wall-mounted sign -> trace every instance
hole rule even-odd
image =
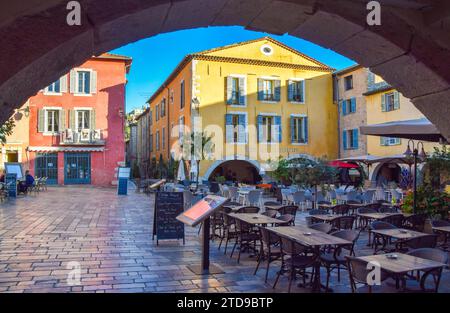
[[[177,216],[177,219],[182,222],[189,226],[194,227],[210,216],[218,209],[224,204],[227,198],[222,197],[214,195],[209,195],[196,203],[190,208],[188,210]]]

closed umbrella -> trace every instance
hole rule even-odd
[[[177,175],[177,180],[182,182],[183,181],[186,179],[184,163],[185,162],[181,159],[179,162],[179,165]]]

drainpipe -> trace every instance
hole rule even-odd
[[[337,114],[338,120],[337,118],[338,128],[338,134],[337,138],[338,146],[338,158],[341,158],[341,136],[340,138],[341,133],[340,113],[339,103],[340,99],[339,88],[339,79],[337,75],[335,77],[335,88],[336,92],[337,110]]]

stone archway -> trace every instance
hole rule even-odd
[[[256,30],[276,34],[286,33],[309,40],[347,56],[378,74],[407,97],[436,125],[446,138],[450,139],[450,64],[450,10],[447,1],[419,0],[383,1],[380,26],[368,26],[366,22],[367,11],[366,2],[357,0],[188,0],[181,1],[161,0],[150,1],[130,0],[81,0],[81,26],[67,26],[67,0],[36,0],[24,2],[2,2],[0,9],[0,37],[3,41],[0,56],[0,121],[4,121],[28,98],[71,68],[82,63],[90,57],[105,52],[134,41],[161,33],[190,28],[229,25],[239,25],[251,30]]]
[[[213,163],[206,171],[202,178],[202,180],[209,180],[214,172],[220,167],[226,164],[230,164],[230,162],[239,162],[243,164],[247,164],[256,170],[258,174],[262,174],[261,171],[261,167],[258,161],[243,158],[239,158],[237,159],[232,159],[218,160]]]

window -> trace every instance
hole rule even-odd
[[[264,80],[263,83],[263,100],[268,101],[273,101],[275,100],[274,93],[275,95],[274,85],[274,81],[272,80]]]
[[[185,104],[185,83],[183,80],[180,85],[180,108],[184,108]]]
[[[77,93],[82,94],[90,94],[91,92],[90,88],[91,80],[91,72],[89,71],[77,71]]]
[[[149,148],[150,152],[153,152],[153,134],[150,134],[149,139]]]
[[[269,143],[273,141],[272,136],[272,127],[274,123],[273,122],[273,117],[271,116],[263,116],[262,119],[262,141],[265,142]]]
[[[56,133],[60,131],[60,110],[46,110],[46,122],[45,131],[51,133]]]
[[[149,110],[149,125],[151,126],[153,123],[153,113],[152,115],[153,111],[151,110]]]
[[[353,76],[351,75],[344,77],[344,86],[346,91],[349,90],[353,89]]]
[[[165,137],[166,137],[165,135],[166,131],[165,133],[165,128],[162,128],[162,148],[164,151],[165,145]]]
[[[174,92],[172,88],[170,91],[170,97],[169,101],[170,99],[170,104],[173,104],[174,102]]]
[[[289,81],[289,90],[288,88],[289,96],[289,101],[303,103],[304,101],[304,81]]]
[[[226,142],[231,143],[246,143],[247,139],[247,118],[245,114],[239,114],[236,113],[232,114],[225,114],[226,130]]]
[[[358,140],[359,142],[358,133],[358,129],[353,129],[349,130],[344,130],[343,133],[343,144],[344,150],[358,149]]]
[[[84,129],[89,129],[91,128],[90,121],[91,111],[89,110],[77,110],[76,112],[77,130],[80,131]]]
[[[162,99],[160,106],[161,106],[161,117],[164,117],[165,115],[166,99]]]
[[[179,120],[179,137],[180,141],[182,141],[184,133],[184,117],[180,117]]]
[[[155,117],[156,121],[158,121],[160,116],[160,114],[159,105],[156,105],[155,110]]]
[[[291,117],[291,142],[294,143],[307,143],[308,139],[307,138],[308,131],[307,126],[308,128],[307,121],[307,117]]]
[[[156,131],[156,151],[159,151],[160,150],[159,139],[159,131],[160,130]]]
[[[399,109],[400,105],[399,100],[399,93],[395,91],[396,92],[392,92],[388,93],[382,95],[382,110],[383,112],[387,112]]]
[[[231,93],[231,104],[239,104],[239,95],[240,97],[239,90],[239,78],[235,77],[232,77],[231,80],[231,84],[232,88]]]
[[[273,50],[271,46],[266,44],[265,44],[263,45],[262,45],[260,49],[263,54],[269,56],[273,54]]]
[[[400,138],[384,137],[380,137],[380,144],[383,146],[388,146],[399,145],[401,144],[401,140]]]
[[[356,98],[351,98],[346,100],[342,100],[341,103],[341,107],[342,115],[346,115],[351,113],[355,113],[356,111]]]
[[[59,78],[58,80],[47,87],[46,92],[49,93],[61,93],[61,82]]]

